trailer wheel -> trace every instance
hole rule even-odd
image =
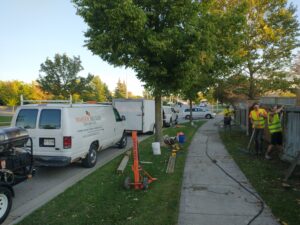
[[[148,177],[143,177],[142,186],[143,184],[143,190],[149,189],[148,188],[149,186]]]
[[[6,187],[2,187],[4,186],[0,187],[0,224],[2,224],[7,217],[11,209],[12,203],[12,194],[10,190]]]
[[[130,189],[131,180],[130,177],[126,177],[124,181],[124,185],[123,183],[125,189],[128,190]]]
[[[87,168],[91,168],[95,166],[97,162],[97,154],[96,147],[93,145],[91,145],[91,146],[88,153],[84,159],[82,161],[82,165]]]
[[[120,149],[126,147],[127,143],[127,136],[125,131],[124,131],[121,139],[118,144],[118,146]]]

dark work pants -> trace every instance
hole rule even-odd
[[[256,127],[254,136],[255,144],[255,150],[257,154],[262,153],[263,153],[263,141],[264,129],[257,129]]]

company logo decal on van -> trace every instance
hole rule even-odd
[[[75,118],[76,122],[82,123],[91,122],[99,120],[101,120],[101,116],[100,115],[94,116],[93,117],[89,111],[85,111],[85,115],[80,117],[77,117]]]

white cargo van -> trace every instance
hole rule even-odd
[[[173,107],[167,106],[162,106],[163,114],[163,126],[165,127],[169,127],[173,125],[178,123],[178,116],[176,112]]]
[[[126,117],[125,126],[125,130],[130,131],[135,130],[141,133],[154,132],[155,130],[155,104],[154,100],[138,99],[113,99],[113,105],[120,113]]]
[[[84,104],[50,104],[35,104],[21,105],[17,110],[12,120],[11,126],[21,127],[25,128],[28,132],[33,141],[33,154],[36,165],[49,166],[65,166],[76,161],[81,161],[84,167],[93,167],[97,161],[97,151],[104,149],[117,144],[121,148],[125,147],[127,143],[127,137],[125,132],[125,118],[120,116],[117,110],[110,105]]]

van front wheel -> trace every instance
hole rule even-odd
[[[82,165],[87,168],[91,168],[95,166],[97,161],[97,153],[96,148],[92,145],[89,150],[88,154],[86,156],[82,161]]]

